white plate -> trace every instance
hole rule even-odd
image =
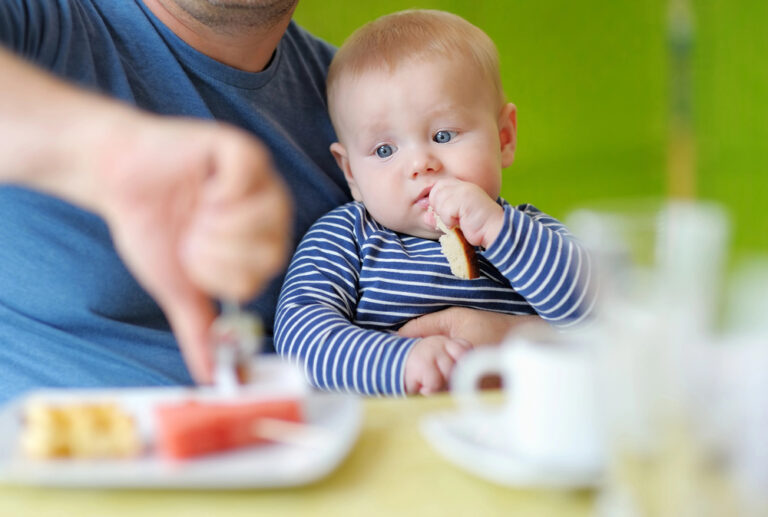
[[[269,362],[261,367],[273,373],[247,389],[248,398],[296,395],[303,397],[306,422],[323,430],[323,443],[310,447],[282,444],[263,444],[179,462],[172,462],[156,456],[150,448],[141,457],[122,460],[34,460],[26,458],[18,448],[21,429],[21,410],[32,397],[44,400],[68,402],[106,400],[118,402],[136,417],[143,439],[150,440],[152,433],[151,407],[158,402],[188,399],[214,399],[223,397],[213,389],[159,388],[97,390],[49,390],[34,392],[23,398],[0,408],[0,482],[7,483],[75,487],[218,489],[264,488],[303,485],[322,478],[334,470],[348,454],[358,437],[362,416],[360,400],[353,396],[309,393],[278,365]]]
[[[501,427],[497,415],[487,412],[465,412],[453,411],[429,415],[422,420],[421,430],[434,449],[447,459],[475,475],[500,485],[512,487],[527,488],[577,489],[597,487],[601,480],[601,473],[593,471],[559,471],[543,468],[526,460],[504,446],[502,438],[498,431]]]

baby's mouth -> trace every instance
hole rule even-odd
[[[426,187],[420,192],[418,196],[415,200],[413,204],[425,209],[429,207],[429,196],[432,189],[434,185],[429,185],[431,186]]]

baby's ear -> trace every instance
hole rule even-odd
[[[351,193],[354,200],[359,201],[363,201],[351,171],[347,152],[343,145],[339,142],[335,142],[330,145],[330,150],[334,157],[339,167],[342,171],[347,182]]]
[[[517,124],[516,116],[517,112],[515,104],[507,103],[502,109],[498,120],[499,134],[501,149],[502,167],[507,167],[513,163],[516,146]]]

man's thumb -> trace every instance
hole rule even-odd
[[[411,320],[404,325],[398,330],[398,334],[403,337],[416,338],[437,335],[447,335],[445,323],[444,310],[439,312],[428,314]]]

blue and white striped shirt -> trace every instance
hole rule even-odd
[[[588,255],[561,223],[528,204],[513,207],[502,199],[505,221],[500,235],[488,249],[478,253],[480,279],[461,280],[452,274],[438,242],[393,232],[377,223],[359,202],[348,203],[330,212],[316,222],[304,237],[289,268],[277,308],[275,328],[275,345],[277,352],[302,366],[310,382],[319,388],[371,395],[404,394],[404,370],[406,355],[418,339],[400,337],[394,331],[413,318],[454,306],[458,306],[514,314],[537,314],[557,327],[572,326],[584,319],[593,305],[591,263]]]

